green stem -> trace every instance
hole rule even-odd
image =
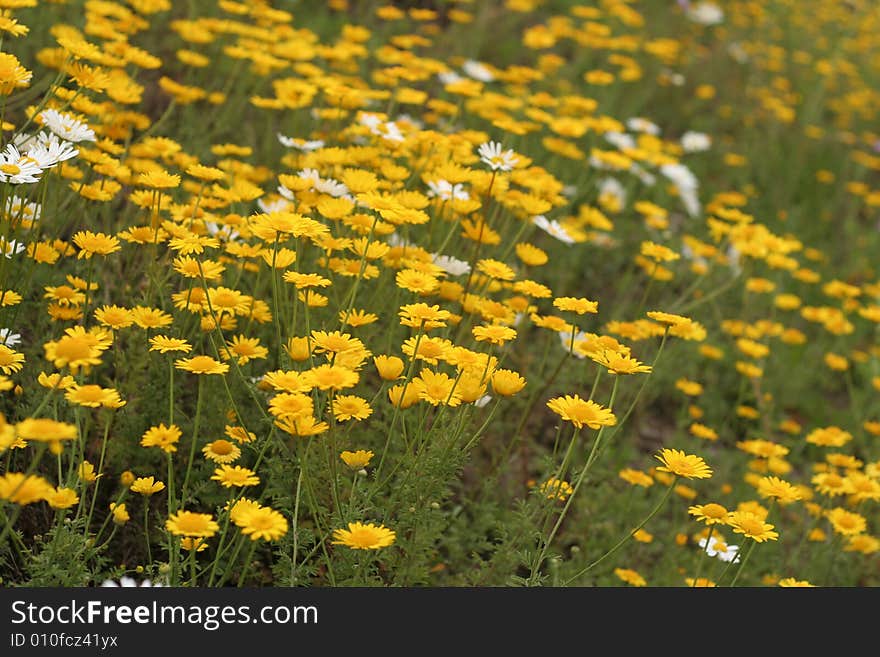
[[[237,583],[238,588],[242,587],[254,556],[257,544],[257,540],[252,540],[250,548],[248,551],[240,576]]]
[[[730,584],[730,587],[734,587],[742,572],[753,550],[757,543],[753,538],[751,543],[743,559],[742,563],[738,569],[733,579]],[[735,557],[730,563],[734,563],[738,560]]]
[[[646,518],[628,533],[616,544],[609,550],[596,560],[569,579],[565,582],[566,586],[588,572],[615,553],[627,542],[632,538],[632,535],[641,529],[658,513],[670,496],[677,480],[677,475],[670,484],[663,497]]]
[[[188,488],[188,484],[191,472],[195,454],[201,416],[203,395],[203,385],[202,381],[203,375],[199,375],[198,378],[197,404],[190,449],[187,467],[184,478],[181,494],[181,505],[185,506]]]

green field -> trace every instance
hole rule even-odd
[[[880,585],[880,135],[875,131],[880,98],[880,7],[866,0],[664,1],[474,0],[388,3],[345,1],[0,0],[0,476],[0,585],[69,587],[123,582],[170,586],[791,586],[870,587]]]

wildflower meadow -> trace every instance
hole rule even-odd
[[[442,0],[427,2],[272,0],[0,0],[0,584],[4,587],[513,587],[871,587],[880,585],[880,87],[880,5],[870,0]]]

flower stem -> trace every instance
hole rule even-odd
[[[607,558],[611,556],[628,541],[632,538],[632,535],[645,526],[660,510],[664,505],[672,492],[678,478],[675,477],[667,489],[663,497],[646,518],[628,533],[616,544],[604,554],[585,568],[569,579],[564,583],[567,585],[588,572]]]
[[[199,430],[201,415],[203,395],[203,376],[198,376],[198,387],[196,413],[193,427],[193,431],[188,462],[181,491],[181,497],[180,499],[181,505],[185,505],[188,488],[188,484],[193,464]]]
[[[749,548],[746,552],[742,562],[729,586],[734,587],[740,576],[753,550],[757,543],[753,538]],[[730,562],[732,563],[737,562],[735,558]]]

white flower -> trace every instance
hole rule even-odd
[[[429,181],[427,184],[429,189],[428,196],[433,197],[437,197],[443,200],[470,200],[469,194],[460,183],[454,185],[445,180],[441,179],[437,181]]]
[[[280,212],[288,209],[291,204],[289,200],[284,198],[268,201],[268,202],[262,199],[257,199],[257,204],[261,211],[264,213]]]
[[[396,232],[389,234],[387,242],[390,246],[395,247],[401,246],[407,248],[415,245],[406,239]]]
[[[372,128],[371,129],[372,134],[379,136],[388,141],[403,142],[405,138],[396,123],[388,121]]]
[[[304,152],[309,152],[321,148],[325,145],[325,141],[317,140],[306,141],[298,138],[288,137],[280,133],[276,133],[279,142],[286,147],[291,148],[295,148]]]
[[[285,186],[280,184],[277,188],[278,193],[284,198],[289,201],[294,201],[295,197],[294,192]]]
[[[571,244],[575,243],[574,238],[570,236],[564,228],[555,220],[548,220],[544,215],[538,215],[532,218],[532,222],[537,226],[558,240],[567,244]]]
[[[637,144],[635,140],[630,134],[610,131],[604,134],[603,136],[607,141],[615,146],[620,150],[636,148]]]
[[[636,132],[641,132],[656,136],[660,134],[660,128],[654,123],[642,117],[635,117],[628,119],[626,123],[628,128]]]
[[[728,54],[736,61],[741,64],[746,63],[750,58],[749,54],[743,46],[738,42],[733,42],[728,45],[727,50]]]
[[[11,329],[5,328],[0,328],[0,343],[10,347],[17,345],[21,342],[21,335],[17,333],[13,333]]]
[[[627,199],[626,191],[622,184],[617,179],[610,177],[606,177],[599,181],[599,197],[611,198],[615,200],[620,207],[625,207]]]
[[[730,245],[727,250],[726,254],[730,268],[738,275],[742,271],[741,256],[741,252],[732,245]]]
[[[20,253],[26,249],[25,245],[13,239],[7,242],[4,237],[0,236],[0,251],[7,259],[11,259],[13,255]]]
[[[70,142],[91,141],[96,141],[96,137],[94,131],[89,128],[87,124],[77,120],[73,116],[50,109],[42,111],[39,116],[41,123],[54,133],[63,139]]]
[[[13,194],[7,201],[5,209],[6,215],[15,218],[26,218],[32,220],[38,220],[41,215],[41,207],[39,203],[34,202],[30,202]]]
[[[687,211],[690,216],[695,216],[699,214],[701,208],[697,193],[699,183],[695,175],[683,164],[678,163],[676,164],[666,164],[660,167],[660,172],[675,185],[678,190],[681,199]]]
[[[313,186],[317,191],[336,197],[345,196],[349,191],[346,185],[333,179],[321,179]]]
[[[320,179],[320,176],[317,170],[312,168],[306,168],[297,172],[297,176],[304,179],[308,179],[313,181],[313,183],[317,183]]]
[[[63,140],[53,133],[42,131],[36,135],[19,136],[14,141],[24,155],[33,160],[43,169],[51,168],[61,162],[71,159],[80,153],[71,142]]]
[[[629,170],[640,179],[641,182],[647,186],[653,186],[656,182],[656,177],[636,163],[632,163]]]
[[[680,141],[683,149],[687,152],[700,152],[708,150],[711,146],[711,137],[705,133],[693,131],[687,131],[682,136]]]
[[[471,272],[471,267],[469,263],[455,258],[451,256],[441,255],[435,253],[431,255],[433,263],[449,274],[454,276],[458,276]]]
[[[708,542],[707,548],[707,541],[704,537],[699,540],[699,544],[701,548],[705,549],[707,555],[711,557],[716,557],[725,562],[739,561],[739,548],[737,545],[727,544],[712,537]]]
[[[478,153],[481,157],[481,161],[488,165],[493,170],[510,171],[519,160],[512,149],[502,151],[502,146],[499,142],[490,141],[479,146]]]
[[[438,78],[442,84],[446,85],[453,84],[459,82],[464,79],[461,75],[453,71],[448,71],[444,72],[438,73]]]
[[[494,74],[483,64],[475,60],[467,59],[462,66],[462,70],[470,77],[482,82],[492,82],[495,78]]]
[[[708,26],[720,24],[724,21],[724,12],[718,5],[712,2],[701,2],[689,6],[686,11],[686,15],[689,20],[704,25]]]
[[[6,182],[14,184],[34,183],[38,182],[39,178],[43,171],[36,161],[22,155],[14,145],[10,143],[2,154],[0,154],[0,182]]]
[[[381,118],[375,114],[365,112],[360,114],[358,121],[369,128],[371,133],[389,141],[401,142],[405,139],[398,126],[393,122],[383,122]]]
[[[312,187],[318,191],[335,197],[339,197],[348,194],[349,190],[344,184],[332,179],[322,179],[317,171],[311,168],[306,168],[297,173],[298,177],[312,181]],[[289,200],[293,200],[293,193],[284,186],[280,186],[278,190],[280,194]]]
[[[104,587],[164,587],[163,584],[146,579],[139,583],[131,577],[124,576],[120,578],[118,583],[114,580],[106,580],[99,586]]]
[[[220,237],[228,241],[237,239],[240,235],[238,231],[234,230],[231,226],[221,225],[215,222],[210,221],[205,222],[205,226],[211,235],[215,237]]]
[[[559,331],[558,333],[561,343],[562,348],[567,352],[571,351],[573,346],[572,337],[572,333],[569,331]],[[586,333],[579,331],[574,337],[574,343],[576,343],[586,339]],[[575,350],[571,352],[577,358],[582,359],[586,357],[586,355]]]

